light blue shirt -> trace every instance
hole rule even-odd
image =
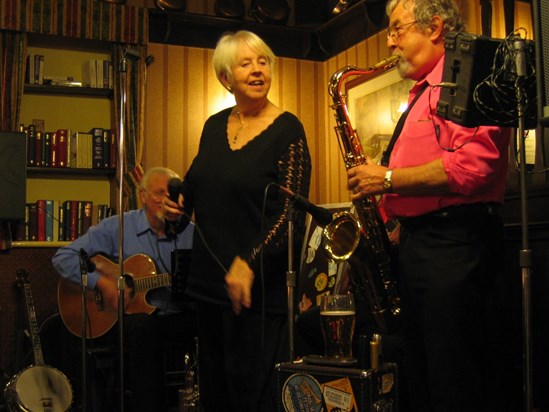
[[[171,269],[171,252],[175,249],[191,249],[194,227],[191,223],[185,230],[174,239],[164,237],[159,239],[152,229],[148,220],[144,208],[124,213],[123,218],[124,233],[123,238],[123,259],[125,260],[136,254],[146,254],[153,260],[158,274],[169,273]],[[81,248],[91,257],[97,254],[103,254],[115,263],[119,261],[119,237],[120,217],[116,215],[100,221],[97,225],[93,226],[83,235],[68,245],[60,248],[52,258],[52,262],[55,269],[60,275],[76,283],[81,283],[80,254]],[[159,315],[164,315],[180,311],[177,305],[171,303],[171,287],[163,287],[150,290],[147,295],[148,302],[159,309]],[[96,271],[88,273],[88,289],[94,289],[101,274]]]

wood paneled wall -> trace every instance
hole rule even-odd
[[[154,61],[148,68],[146,111],[146,136],[144,162],[146,168],[158,165],[168,166],[183,175],[196,154],[203,124],[209,115],[234,104],[232,96],[223,89],[215,77],[211,63],[213,50],[155,44],[149,44],[148,53],[154,57]],[[345,170],[334,130],[335,122],[328,92],[328,82],[332,73],[346,65],[369,67],[388,56],[385,34],[383,32],[373,36],[342,53],[324,62],[315,62],[284,58],[278,59],[273,85],[269,97],[274,103],[298,116],[304,124],[313,163],[313,168],[310,197],[316,203],[335,203],[349,201],[349,195],[346,186]],[[469,33],[481,33],[480,2],[460,0]],[[505,33],[503,6],[503,0],[494,0],[492,37],[503,38]],[[516,27],[526,27],[531,39],[532,33],[529,4],[517,0],[515,10]]]

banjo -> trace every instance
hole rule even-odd
[[[70,408],[73,398],[70,382],[64,374],[55,368],[44,364],[43,356],[38,331],[36,316],[27,272],[23,270],[18,270],[17,275],[18,285],[23,288],[25,296],[26,306],[33,349],[35,365],[31,365],[14,376],[7,384],[4,390],[4,395],[9,411],[40,412],[65,412]]]

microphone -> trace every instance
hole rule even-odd
[[[123,52],[123,56],[124,58],[128,58],[131,60],[136,61],[140,59],[140,54],[138,50],[127,47],[126,47]]]
[[[339,0],[337,4],[332,10],[332,14],[338,14],[346,9],[349,5],[349,1],[347,0]]]
[[[174,221],[165,220],[165,233],[167,237],[174,238],[178,234],[182,233],[186,229],[190,222],[189,216],[185,212],[178,220]],[[168,190],[169,196],[171,200],[177,203],[179,195],[183,193],[183,183],[180,179],[173,177],[168,182]]]
[[[183,185],[183,181],[175,177],[169,179],[168,184],[168,190],[169,196],[171,200],[177,203],[179,195],[180,194],[182,193]]]
[[[515,55],[515,59],[516,73],[518,77],[525,77],[527,74],[525,55],[525,49],[526,45],[524,39],[516,38],[513,43],[513,47],[516,53]]]
[[[80,250],[81,267],[84,274],[84,270],[87,272],[93,272],[97,269],[96,268],[95,264],[91,261],[86,251],[82,248]]]
[[[293,192],[289,189],[281,186],[277,184],[274,184],[281,192],[290,198],[295,206],[299,209],[309,213],[317,222],[321,226],[325,226],[332,222],[333,218],[332,213],[326,209],[313,204],[309,200],[302,196],[298,194]]]

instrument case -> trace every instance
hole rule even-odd
[[[347,367],[320,366],[298,361],[282,363],[275,366],[276,372],[278,400],[277,398],[277,412],[334,412],[338,411],[359,412],[398,412],[397,364],[384,363],[377,369],[359,369]]]

